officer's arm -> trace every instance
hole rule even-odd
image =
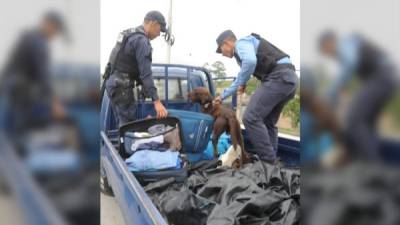
[[[135,52],[138,65],[140,79],[142,82],[144,90],[146,95],[152,98],[153,101],[159,100],[159,97],[157,92],[157,88],[155,87],[152,75],[152,70],[151,66],[152,64],[151,47],[147,40],[143,37],[144,38],[139,38],[135,44]]]
[[[236,80],[232,83],[230,87],[224,90],[221,97],[223,99],[225,99],[237,91],[238,87],[241,86],[245,85],[250,78],[251,74],[253,74],[256,67],[257,62],[256,53],[254,47],[254,46],[250,41],[244,40],[239,40],[236,45],[235,50],[238,54],[242,62],[241,65],[241,69],[238,74]]]
[[[328,89],[328,99],[332,105],[337,105],[337,99],[341,90],[350,82],[353,77],[355,73],[355,69],[358,63],[359,59],[359,44],[356,40],[350,39],[346,39],[342,42],[340,42],[338,53],[339,54],[340,64],[339,72],[336,79]]]

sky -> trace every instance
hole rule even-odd
[[[0,14],[4,19],[0,20],[0,26],[2,30],[0,50],[0,68],[5,64],[14,46],[21,35],[24,31],[33,29],[38,27],[45,12],[49,10],[54,10],[60,13],[63,17],[69,33],[71,37],[71,41],[67,44],[62,38],[58,37],[50,43],[51,55],[52,61],[56,63],[61,62],[91,65],[97,66],[99,62],[100,46],[99,38],[100,32],[100,25],[99,21],[100,15],[99,3],[98,0],[38,0],[32,1],[32,4],[26,5],[26,0],[15,0],[8,3],[10,4],[3,4],[0,8]],[[22,4],[26,7],[21,7]]]
[[[172,0],[172,32],[175,37],[175,43],[171,49],[171,63],[202,66],[207,62],[211,64],[216,61],[222,61],[226,68],[227,76],[236,76],[239,68],[234,59],[227,58],[215,53],[216,47],[215,39],[224,30],[231,28],[238,38],[248,35],[253,32],[259,34],[276,46],[289,54],[296,68],[300,69],[300,1],[295,0],[194,0]],[[135,27],[141,24],[146,13],[152,10],[159,10],[167,19],[169,6],[169,0],[101,0],[100,37],[100,43],[101,69],[103,70],[108,60],[110,52],[114,46],[119,32],[128,28]],[[167,63],[167,45],[161,36],[151,42],[153,49],[153,63]]]
[[[400,18],[400,1],[396,0],[373,1],[357,0],[348,1],[348,0],[323,1],[317,0],[302,1],[301,28],[301,50],[302,48],[301,57],[302,63],[307,64],[317,61],[319,56],[316,50],[318,39],[323,31],[332,30],[336,32],[339,38],[342,38],[353,33],[359,33],[365,38],[378,46],[398,65],[400,61],[400,47],[399,43],[400,37],[400,28],[399,24]],[[326,13],[328,11],[334,13]],[[339,16],[336,12],[340,12]]]

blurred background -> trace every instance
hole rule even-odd
[[[0,8],[2,32],[0,50],[0,186],[0,224],[99,224],[99,147],[99,88],[100,2],[95,0],[82,1],[74,0],[49,0],[27,1],[18,0],[10,2],[3,2]]]
[[[301,4],[301,112],[300,125],[302,157],[302,219],[304,224],[399,224],[400,195],[398,167],[400,163],[400,95],[399,91],[400,31],[399,23],[400,2],[395,0],[373,1],[354,0],[350,1],[304,0]]]

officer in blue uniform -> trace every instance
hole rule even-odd
[[[241,68],[236,79],[231,86],[223,91],[222,95],[216,98],[216,102],[222,101],[231,95],[236,92],[243,93],[247,82],[252,74],[258,79],[261,83],[252,96],[243,116],[243,122],[248,133],[249,139],[253,146],[255,151],[261,160],[271,163],[277,163],[278,130],[276,124],[279,118],[281,112],[286,103],[295,96],[298,79],[294,68],[288,55],[257,34],[254,33],[238,40],[231,30],[226,30],[220,34],[216,40],[218,47],[216,52],[230,58],[234,57]]]
[[[320,49],[321,53],[336,60],[340,66],[339,74],[328,90],[328,97],[333,109],[337,104],[339,93],[356,77],[360,82],[360,88],[355,94],[345,117],[344,134],[346,147],[348,150],[349,155],[371,160],[375,160],[379,158],[379,151],[380,147],[378,134],[375,130],[378,118],[386,104],[393,98],[399,85],[399,82],[397,77],[398,73],[393,63],[385,53],[376,45],[359,34],[352,34],[339,39],[333,31],[325,31],[320,38]]]
[[[152,75],[152,49],[150,41],[159,36],[161,32],[167,32],[166,25],[164,16],[159,11],[151,11],[147,13],[141,26],[123,31],[118,38],[116,45],[112,51],[105,73],[105,86],[107,93],[110,98],[112,107],[120,126],[128,122],[135,120],[136,108],[134,97],[133,89],[135,85],[142,85],[144,95],[152,99],[158,118],[163,118],[167,116],[167,112],[165,108],[162,104],[157,93],[157,88],[155,87]]]

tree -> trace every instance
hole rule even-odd
[[[208,64],[210,63],[206,63],[205,62],[204,67],[210,71],[214,79],[215,78],[222,78],[226,77],[226,69],[224,65],[221,61],[217,61],[210,65]]]

